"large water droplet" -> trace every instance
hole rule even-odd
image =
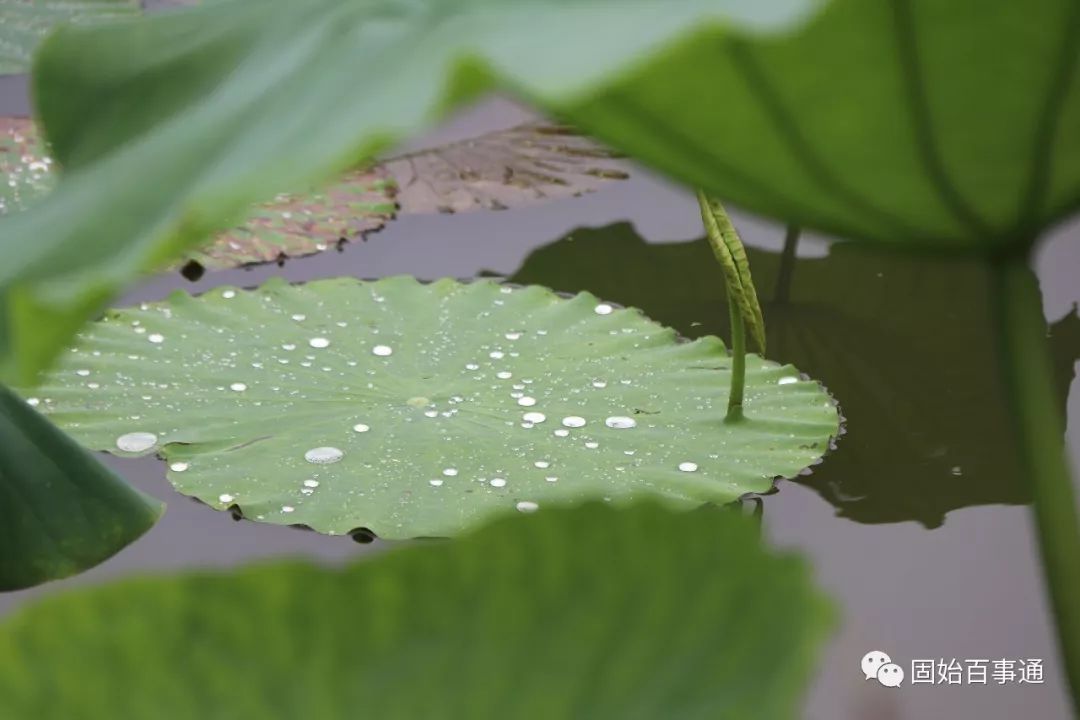
[[[605,303],[601,303],[594,308],[594,312],[599,315],[607,315],[612,313],[614,308],[610,305]]]
[[[517,402],[520,406],[529,407],[534,406],[537,402],[535,398],[529,396],[525,396],[518,399]]]
[[[384,357],[389,356],[393,353],[393,349],[391,347],[384,345],[377,345],[372,348],[372,353],[377,356]]]
[[[164,336],[158,333],[150,334],[147,339],[152,343],[156,344],[160,344],[164,342]]]
[[[504,478],[493,478],[490,482],[491,487],[502,487],[506,486],[507,482]]]
[[[429,480],[429,485],[436,487],[442,486],[444,482],[442,479],[433,479]]]
[[[685,472],[696,472],[698,469],[698,465],[693,462],[681,462],[678,467],[679,470]]]
[[[291,506],[285,505],[286,506],[282,506],[281,511],[284,513],[290,513],[294,512],[295,508]]]
[[[322,337],[317,337],[309,340],[309,345],[313,348],[321,349],[326,348],[330,345],[329,339]]]
[[[353,426],[354,432],[361,433],[367,432],[370,430],[370,426],[362,423],[359,423]]]
[[[312,479],[308,479],[303,482],[304,486],[308,488],[315,488],[319,487],[320,483],[319,481]]]
[[[565,427],[574,428],[579,428],[586,425],[586,420],[579,416],[568,416],[563,418],[562,423]]]
[[[447,468],[442,471],[443,475],[450,477],[456,476],[458,474],[458,470],[454,468]]]
[[[533,463],[536,468],[545,469],[551,466],[549,461],[537,461]]]
[[[127,452],[143,452],[155,446],[157,442],[157,435],[147,432],[133,432],[122,435],[116,439],[116,446],[121,450]]]
[[[340,461],[344,455],[343,451],[334,447],[318,447],[308,450],[305,454],[305,460],[314,464],[331,464]]]
[[[546,421],[546,415],[539,412],[531,411],[533,412],[527,412],[523,414],[522,418],[525,422],[537,424]]]
[[[222,503],[232,503],[234,499],[235,499],[233,495],[227,493],[219,495],[219,501]]]
[[[778,383],[779,385],[792,384],[798,382],[799,377],[791,376],[786,376],[779,378]]]
[[[625,416],[610,416],[605,421],[606,427],[617,429],[627,429],[636,427],[637,424],[635,419]]]
[[[170,470],[179,473],[187,471],[190,467],[188,463],[184,462],[175,462],[170,465]]]
[[[495,375],[500,379],[508,379],[512,378],[512,373],[508,371],[500,371]]]
[[[236,292],[233,290],[226,290],[222,292],[222,297],[226,299],[231,299],[236,296]]]
[[[230,385],[230,390],[237,392],[242,392],[247,390],[247,384],[237,382]]]
[[[519,501],[516,505],[517,510],[524,513],[530,513],[534,512],[538,510],[539,506],[536,502],[530,501]]]

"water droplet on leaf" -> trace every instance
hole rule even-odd
[[[156,445],[157,441],[157,435],[147,432],[133,432],[119,436],[116,441],[116,446],[121,450],[127,452],[142,452],[150,449]]]
[[[331,464],[340,461],[344,455],[343,451],[334,447],[319,447],[308,450],[305,454],[305,458],[309,463],[318,464]]]

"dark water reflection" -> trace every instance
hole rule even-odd
[[[969,505],[1029,502],[1028,488],[1021,480],[993,362],[987,274],[980,263],[951,259],[922,259],[859,246],[835,245],[826,258],[801,258],[750,248],[748,254],[766,318],[770,358],[795,365],[824,383],[840,401],[849,429],[840,451],[798,482],[819,492],[845,517],[869,523],[915,520],[930,528],[943,524],[947,512]],[[647,244],[627,222],[600,228],[580,230],[531,254],[512,280],[570,291],[589,289],[603,298],[642,308],[649,315],[691,337],[713,334],[729,338],[724,290],[707,241]],[[1080,352],[1080,318],[1071,312],[1050,327],[1060,396],[1065,399]]]
[[[769,326],[770,357],[791,362],[827,384],[842,403],[851,431],[824,464],[764,500],[764,524],[773,543],[809,556],[819,581],[840,603],[844,623],[827,650],[804,712],[809,720],[970,718],[1004,720],[1025,717],[1052,720],[1068,716],[1032,538],[1024,479],[1017,470],[996,382],[986,312],[986,279],[979,267],[965,262],[916,260],[805,238],[786,282],[780,282],[783,228],[741,216],[736,219],[748,243]],[[643,174],[592,196],[506,212],[401,218],[363,243],[278,267],[212,273],[192,285],[175,276],[154,278],[125,297],[124,303],[161,298],[178,287],[197,293],[223,283],[252,285],[277,274],[296,281],[340,275],[375,277],[408,272],[424,278],[469,277],[488,272],[571,291],[586,288],[605,298],[638,307],[689,335],[727,332],[721,277],[700,235],[700,223],[693,197]],[[241,522],[181,497],[169,488],[160,462],[107,460],[127,477],[170,504],[165,518],[148,536],[102,566],[76,579],[0,597],[0,615],[35,596],[134,573],[206,566],[232,566],[261,558],[300,555],[332,563],[373,549],[295,529]],[[870,649],[884,650],[902,663],[914,658],[1045,658],[1048,678],[1042,686],[911,687],[889,690],[862,680],[857,662]],[[1080,324],[1070,305],[1080,298],[1080,228],[1061,231],[1043,253],[1040,273],[1050,312],[1059,391],[1064,402],[1080,351]],[[502,104],[485,108],[480,115],[486,128],[518,120],[521,112]],[[1080,433],[1074,422],[1069,433],[1071,450],[1080,449]],[[1080,397],[1073,393],[1071,418],[1080,417]],[[475,117],[462,126],[477,130]]]

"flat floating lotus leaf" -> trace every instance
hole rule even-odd
[[[29,70],[32,53],[40,41],[52,28],[61,23],[103,21],[138,13],[139,3],[132,0],[0,0],[0,75],[23,73]]]
[[[196,299],[179,292],[164,303],[113,312],[81,333],[78,343],[38,391],[53,420],[91,448],[132,455],[158,452],[170,462],[170,478],[178,489],[223,510],[235,505],[245,516],[274,523],[303,524],[332,535],[363,527],[388,538],[450,535],[505,509],[531,511],[544,504],[602,497],[618,502],[645,495],[663,497],[678,508],[725,501],[769,488],[776,476],[791,476],[821,458],[838,426],[836,406],[817,383],[799,379],[797,370],[750,356],[747,363],[746,423],[725,424],[729,359],[722,342],[711,336],[687,343],[633,309],[615,309],[585,292],[569,300],[538,286],[515,289],[488,281],[420,283],[409,276],[370,282],[344,278],[293,286],[275,280],[254,291],[219,289]]]
[[[186,274],[200,274],[203,269],[222,269],[277,261],[311,254],[337,246],[338,242],[353,240],[381,227],[395,214],[394,184],[380,168],[350,172],[323,190],[308,194],[285,194],[277,196],[273,201],[256,206],[242,225],[218,235],[212,243],[189,257],[184,265]]]
[[[27,608],[0,626],[0,716],[12,720],[223,720],[342,719],[351,718],[470,720],[725,720],[793,718],[835,613],[811,581],[805,561],[776,555],[762,546],[752,525],[729,511],[678,516],[647,505],[620,511],[594,504],[502,520],[456,541],[402,548],[340,570],[283,562],[230,573],[189,573],[172,577],[131,580],[59,595]]]
[[[33,121],[26,118],[0,117],[0,216],[24,209],[36,199],[46,194],[53,186],[55,178],[51,171],[52,160],[48,157]]]
[[[614,160],[618,155],[567,127],[542,123],[532,123],[388,160],[384,165],[399,183],[397,199],[402,213],[453,213],[477,209],[501,210],[557,198],[576,196],[596,190],[608,181],[628,178],[627,168]]]

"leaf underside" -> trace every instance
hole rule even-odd
[[[0,591],[20,589],[73,575],[103,562],[151,529],[163,510],[161,504],[128,486],[125,482],[98,462],[94,457],[10,391],[0,385]]]
[[[61,349],[75,329],[133,278],[194,247],[250,205],[284,190],[313,185],[372,156],[456,105],[500,86],[672,176],[741,207],[805,227],[869,241],[954,251],[985,252],[1024,246],[1080,203],[1080,5],[1069,0],[1023,3],[919,0],[749,3],[681,0],[658,4],[613,0],[386,4],[364,2],[245,0],[211,4],[106,28],[62,29],[44,44],[34,77],[38,106],[59,160],[74,171],[38,209],[0,222],[0,294],[8,296],[10,348],[0,358],[0,377],[28,380]],[[53,317],[54,330],[41,332],[41,316]]]
[[[0,716],[42,720],[149,718],[172,720],[307,718],[333,720],[363,716],[393,720],[439,718],[470,720],[620,720],[793,719],[834,612],[810,581],[805,562],[766,551],[745,519],[727,512],[675,515],[647,505],[622,511],[591,505],[500,521],[455,542],[402,548],[341,570],[296,563],[267,565],[228,574],[197,573],[163,578],[131,580],[50,598],[19,613],[0,627]]]
[[[838,427],[837,407],[817,383],[800,379],[798,370],[749,356],[745,423],[725,424],[729,360],[721,341],[710,337],[687,344],[634,309],[615,309],[585,292],[569,300],[540,287],[513,288],[486,281],[464,284],[446,279],[426,285],[404,276],[368,283],[346,278],[293,286],[273,280],[254,292],[223,288],[197,298],[178,293],[166,302],[111,313],[82,332],[78,344],[34,393],[53,420],[89,447],[121,454],[158,453],[170,463],[170,479],[181,492],[255,520],[304,525],[329,534],[364,528],[387,538],[453,535],[495,514],[599,497],[618,503],[655,495],[678,508],[731,501],[746,493],[766,491],[778,476],[789,477],[821,458]],[[144,447],[123,441],[131,433],[151,433]]]

